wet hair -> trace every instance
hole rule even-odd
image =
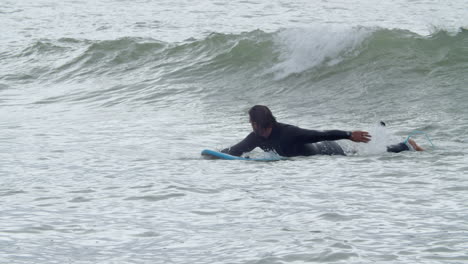
[[[277,123],[276,119],[273,115],[269,108],[267,106],[259,105],[255,105],[249,110],[250,122],[255,122],[260,128],[265,129],[271,127]]]

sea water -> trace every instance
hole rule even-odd
[[[468,259],[468,141],[468,2],[460,1],[233,1],[19,1],[0,2],[0,263],[348,263],[466,263]],[[279,121],[310,129],[368,130],[374,138],[368,145],[342,141],[350,155],[301,157],[275,162],[257,162],[206,160],[199,155],[203,148],[218,150],[233,145],[251,132],[247,110],[256,103],[269,106]],[[413,130],[424,131],[434,143],[434,149],[422,133],[412,136],[426,152],[385,153],[386,144],[403,142]],[[264,155],[258,149],[250,155]],[[381,120],[387,127],[377,126]]]

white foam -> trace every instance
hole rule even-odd
[[[272,160],[281,159],[282,157],[274,151],[261,151],[257,149],[256,149],[251,152],[250,152],[246,155],[243,156],[246,157],[260,159],[270,159]]]
[[[280,31],[277,35],[275,42],[279,47],[280,54],[279,59],[281,61],[270,70],[275,73],[277,79],[281,79],[293,73],[299,73],[317,66],[324,64],[328,66],[334,65],[339,63],[348,55],[354,53],[364,40],[371,34],[373,30],[368,28],[335,26],[325,26],[310,28],[306,28],[288,29]]]
[[[372,137],[370,142],[366,143],[356,143],[349,141],[340,141],[340,144],[347,154],[370,155],[375,155],[382,154],[387,152],[387,146],[393,145],[402,142],[402,139],[397,137],[393,134],[385,127],[378,125],[374,125],[376,126],[366,129]]]
[[[368,131],[369,133],[372,137],[371,141],[366,144],[358,144],[358,153],[366,155],[371,155],[378,154],[386,152],[387,146],[390,145],[390,137],[386,128],[381,126],[377,126],[370,128]]]

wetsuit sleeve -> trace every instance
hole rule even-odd
[[[244,139],[240,142],[233,146],[232,147],[221,150],[221,152],[231,155],[237,156],[241,156],[244,153],[252,151],[252,150],[258,146],[258,143],[257,136],[252,132]]]
[[[304,129],[295,127],[290,128],[296,131],[291,132],[295,135],[295,141],[302,143],[314,143],[322,141],[331,141],[345,139],[350,139],[352,133],[348,131],[336,130],[327,130],[323,131],[313,130]]]

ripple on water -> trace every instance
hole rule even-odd
[[[196,193],[204,194],[211,193],[218,193],[221,191],[218,189],[200,188],[190,187],[184,187],[172,185],[171,185],[166,188],[168,189],[174,189],[178,190],[191,192]]]
[[[39,197],[33,200],[33,201],[38,202],[48,202],[46,203],[37,203],[36,206],[43,207],[47,207],[56,205],[61,202],[62,197],[52,196],[47,196],[45,197]]]
[[[177,193],[173,193],[175,194],[159,195],[154,195],[138,196],[134,196],[125,198],[124,200],[143,200],[152,202],[164,200],[172,198],[185,196],[185,194]]]
[[[457,252],[454,250],[450,249],[446,247],[434,247],[432,248],[424,250],[427,252]]]
[[[223,213],[222,211],[190,211],[193,213],[199,215],[215,215]]]
[[[449,191],[468,191],[468,186],[454,186],[456,187],[452,187],[444,188],[444,190]]]
[[[71,203],[77,203],[88,202],[92,200],[93,199],[89,199],[82,197],[76,197],[69,201]]]
[[[342,243],[336,243],[330,246],[332,247],[344,249],[351,249],[353,248],[349,245]]]
[[[155,185],[151,184],[147,184],[149,185],[139,185],[131,187],[129,188],[132,189],[142,189],[151,188]]]
[[[3,230],[2,232],[9,233],[13,233],[22,234],[20,233],[29,234],[38,234],[43,232],[55,230],[56,229],[52,226],[48,225],[41,225],[39,226],[25,227],[25,228],[14,230]]]
[[[33,200],[35,201],[39,201],[50,200],[57,199],[61,199],[61,197],[40,197]]]
[[[82,190],[71,191],[68,193],[91,193],[95,192],[94,190],[90,189],[84,189]]]
[[[133,236],[140,237],[156,237],[161,235],[157,233],[152,231],[146,231],[148,232],[144,232],[139,234],[137,234]]]
[[[356,215],[344,215],[337,213],[324,213],[326,214],[321,214],[318,218],[330,221],[349,221],[358,218],[358,216]]]
[[[447,256],[432,255],[434,256],[425,256],[422,258],[429,259],[443,261],[445,262],[450,261],[468,261],[468,255]],[[465,262],[454,262],[457,263],[467,263]]]
[[[349,260],[350,258],[359,257],[359,255],[355,253],[349,252],[335,252],[328,250],[319,253],[313,254],[302,253],[296,254],[288,254],[282,257],[281,260],[287,263],[292,262],[321,262],[325,263],[336,262],[340,261]]]
[[[18,194],[26,194],[27,192],[20,190],[6,190],[8,191],[4,191],[0,192],[0,196],[10,196]]]

